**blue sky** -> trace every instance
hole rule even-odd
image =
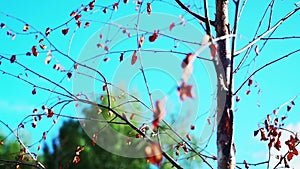
[[[240,102],[236,103],[235,122],[235,138],[237,150],[237,161],[241,162],[245,159],[251,163],[260,162],[266,160],[267,150],[267,144],[259,142],[259,138],[253,138],[253,131],[257,129],[257,124],[263,121],[266,116],[279,106],[288,101],[300,92],[299,88],[300,82],[298,73],[300,72],[299,63],[299,54],[294,54],[288,58],[274,64],[258,73],[253,77],[254,83],[250,88],[246,85],[242,88],[238,94],[241,98]],[[32,45],[38,44],[34,38],[35,34],[27,35],[17,35],[13,41],[5,32],[10,29],[22,31],[24,24],[0,14],[0,22],[6,23],[6,29],[0,29],[0,54],[9,57],[13,54],[17,54],[17,60],[57,82],[69,89],[72,90],[72,81],[67,80],[65,73],[54,71],[51,66],[55,63],[60,63],[67,71],[72,68],[73,64],[57,52],[53,52],[53,58],[50,65],[43,64],[47,52],[40,53],[39,57],[35,58],[18,55],[31,49]],[[38,90],[36,95],[31,94],[33,87],[21,81],[6,75],[0,75],[1,84],[0,93],[0,119],[9,124],[12,128],[16,128],[22,119],[32,113],[33,108],[39,108],[46,103],[52,104],[60,100],[57,96]],[[99,30],[103,30],[104,24],[98,21],[106,22],[110,19],[115,20],[136,12],[132,7],[136,6],[131,1],[127,6],[120,2],[119,10],[110,15],[111,11],[104,15],[101,11],[103,6],[111,5],[111,1],[97,2],[100,6],[96,7],[100,11],[91,16],[87,15],[85,19],[91,22],[91,26],[85,29],[81,27],[74,35],[70,50],[68,50],[71,38],[76,26],[74,21],[61,27],[50,35],[49,39],[61,50],[67,53],[69,51],[72,58],[76,60],[85,55],[85,47],[92,43],[91,38],[97,36]],[[54,1],[42,3],[38,1],[24,1],[19,0],[11,2],[0,1],[0,11],[22,19],[42,32],[48,27],[54,28],[70,19],[69,14],[82,3],[86,4],[90,1]],[[161,93],[169,93],[168,109],[176,114],[176,109],[186,106],[182,111],[195,111],[187,108],[201,100],[195,123],[202,125],[206,123],[208,106],[211,102],[212,88],[210,87],[209,74],[205,68],[205,61],[195,62],[194,79],[193,84],[199,87],[194,101],[189,99],[185,105],[181,105],[175,90],[168,91],[173,88],[180,79],[180,75],[174,73],[165,83],[161,80],[166,74],[149,69],[149,81],[150,89],[157,92],[157,100],[161,97]],[[170,44],[177,42],[160,37],[153,45],[148,43],[147,38],[154,29],[156,25],[167,34],[192,37],[201,42],[202,36],[196,37],[193,33],[181,31],[182,26],[176,26],[173,32],[168,31],[168,27],[171,22],[179,22],[178,15],[182,14],[187,21],[192,17],[181,12],[181,10],[166,3],[162,6],[159,2],[154,1],[152,7],[154,13],[173,15],[174,19],[154,21],[149,22],[145,29],[149,29],[146,35],[145,46],[151,48],[160,49],[166,47],[171,48]],[[299,48],[299,39],[269,41],[265,47],[256,58],[256,62],[251,62],[251,66],[245,67],[238,72],[235,77],[235,84],[236,88],[255,70],[269,62]],[[237,43],[237,50],[241,48],[251,41],[264,11],[269,2],[255,0],[247,2],[240,20]],[[299,36],[300,32],[297,25],[300,15],[299,12],[286,21],[273,35],[273,37],[294,36]],[[136,75],[129,90],[138,92],[142,100],[149,104],[145,84],[140,82],[139,65],[127,66]],[[294,4],[290,1],[275,1],[271,26],[294,8]],[[48,119],[40,123],[42,127],[32,130],[28,122],[24,136],[29,142],[33,142],[42,136],[42,132],[48,129],[52,120]],[[103,56],[111,58],[108,63],[101,62],[100,66],[105,75],[112,79],[116,69],[126,70],[118,65],[118,54]],[[299,131],[299,118],[297,114],[300,110],[298,106],[299,100],[295,99],[296,106],[288,114],[287,125]],[[20,76],[26,78],[24,70],[4,60],[0,69],[17,74],[21,73]],[[129,44],[134,44],[134,40],[124,38],[110,50],[116,51],[130,48]],[[55,87],[30,73],[26,72],[29,78],[37,84],[51,88]],[[56,137],[62,118],[50,132],[48,138]],[[64,109],[63,114],[75,116],[73,104]],[[126,52],[123,66],[130,63],[131,52]],[[181,45],[176,49],[186,52],[190,51],[190,46]],[[247,65],[256,56],[253,48],[245,65]],[[266,29],[268,19],[263,21],[262,27],[258,34],[262,34]],[[66,36],[62,35],[60,29],[70,27],[70,31]],[[215,154],[215,144],[212,140],[208,150]],[[228,12],[232,21],[234,14],[233,5]],[[209,51],[204,51],[200,56],[209,57]],[[177,55],[178,65],[185,56]],[[112,38],[113,34],[103,34],[104,38]],[[187,23],[200,27],[194,20]],[[244,53],[235,58],[238,63]],[[244,94],[248,88],[252,91],[249,95]],[[5,128],[1,127],[1,133],[8,133]],[[157,59],[153,62],[168,62],[161,59]],[[261,41],[256,44],[261,47],[265,41]],[[214,9],[214,3],[210,3],[210,10]],[[280,113],[285,115],[285,106]],[[145,58],[151,58],[151,52],[148,57],[145,53]],[[26,136],[27,131],[31,133],[30,137]],[[259,88],[263,93],[257,95]],[[98,93],[102,89],[95,88]],[[265,168],[265,166],[259,166],[255,168]],[[212,17],[215,11],[210,11]],[[169,82],[175,82],[173,87]],[[133,24],[135,20],[127,23]],[[96,86],[102,84],[95,82]],[[171,117],[166,118],[172,122]],[[92,46],[93,50],[99,50]],[[162,55],[154,55],[158,58]],[[145,65],[151,68],[151,64]],[[253,87],[259,83],[259,87]],[[198,134],[194,132],[195,137]]]

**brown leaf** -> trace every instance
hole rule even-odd
[[[158,31],[155,30],[153,34],[150,36],[149,37],[149,41],[152,42],[153,42],[157,39],[158,35]]]
[[[131,59],[131,65],[134,65],[136,63],[137,59],[137,51],[134,51],[134,52]]]
[[[151,5],[152,4],[148,2],[147,5],[147,11],[148,15],[150,15],[152,11]]]
[[[62,34],[64,35],[68,34],[69,28],[64,28],[66,29],[62,29]]]
[[[47,29],[46,27],[45,35],[48,36],[50,34],[51,30],[49,27]]]
[[[144,42],[145,37],[143,36],[145,35],[142,35],[139,40],[138,44],[138,48],[141,48]]]
[[[25,24],[23,30],[24,32],[28,31],[29,27],[29,25],[27,24]]]
[[[119,56],[119,61],[122,62],[124,58],[124,53],[121,53],[120,58]]]
[[[187,98],[185,97],[194,98],[193,87],[192,85],[188,85],[184,82],[183,81],[180,87],[178,87],[178,89],[179,95],[181,100],[183,101]]]
[[[172,22],[169,27],[169,29],[171,32],[174,27],[175,27],[175,24],[176,23]]]
[[[210,44],[209,46],[212,59],[213,58],[215,58],[217,54],[217,45],[215,44]]]
[[[154,143],[150,143],[150,145],[146,147],[144,151],[146,156],[147,162],[152,163],[150,164],[160,165],[162,161],[163,157],[161,148],[158,144]]]
[[[259,49],[258,45],[255,46],[255,51],[257,57],[259,54]]]
[[[12,55],[10,59],[10,62],[13,63],[14,63],[16,59],[16,55]]]
[[[155,105],[156,107],[153,114],[153,119],[154,119],[152,123],[155,130],[159,125],[159,124],[163,119],[166,113],[165,106],[165,100],[159,100],[157,101],[156,101]]]
[[[33,46],[31,49],[33,55],[37,57],[39,53],[38,52],[36,48],[36,46]]]

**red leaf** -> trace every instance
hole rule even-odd
[[[32,91],[32,95],[35,95],[36,93],[36,89],[35,87]]]
[[[240,101],[240,97],[238,96],[236,96],[236,102],[239,102]]]
[[[195,128],[194,124],[193,126],[192,124],[190,128],[192,129],[190,130],[192,130],[196,129]]]
[[[70,14],[71,17],[74,17],[76,14],[75,10],[74,12],[73,10]]]
[[[75,17],[75,20],[79,20],[80,19],[82,15],[81,14],[77,14]]]
[[[130,116],[130,120],[132,120],[134,118],[135,114],[133,112]]]
[[[67,76],[69,80],[72,76],[72,73],[70,72],[69,73],[68,71]]]
[[[248,86],[251,86],[253,82],[252,78],[251,80],[250,78],[248,81]]]
[[[160,165],[162,161],[163,158],[162,151],[159,145],[155,143],[151,143],[150,145],[146,147],[144,151],[146,156],[147,162],[151,163],[152,164]]]
[[[53,110],[49,109],[48,108],[47,115],[48,119],[49,118],[53,117],[54,113]]]
[[[113,4],[113,8],[115,11],[118,10],[118,3],[117,2]]]
[[[80,161],[80,157],[76,155],[75,154],[73,161],[74,164],[78,164]]]
[[[12,55],[10,59],[10,62],[13,63],[14,63],[16,59],[16,55]]]
[[[82,23],[81,21],[77,21],[76,23],[79,28],[80,28],[80,27]]]
[[[290,161],[293,157],[294,153],[293,155],[293,152],[289,152],[287,156],[287,160]]]
[[[169,27],[169,29],[171,32],[174,27],[175,27],[175,24],[176,23],[172,22]]]
[[[158,31],[155,30],[153,34],[150,36],[149,37],[149,41],[152,42],[153,42],[157,39],[158,35]]]
[[[33,55],[37,57],[39,53],[38,52],[36,48],[36,46],[33,46],[31,49]]]
[[[153,115],[153,119],[154,119],[152,123],[155,130],[159,125],[159,124],[163,119],[166,113],[165,106],[165,100],[160,100],[155,102],[157,103],[155,104],[156,108],[154,111]]]
[[[131,65],[134,65],[136,63],[137,59],[137,55],[136,54],[137,52],[135,50],[134,52],[131,59]]]
[[[249,95],[251,91],[250,90],[246,90],[246,95]]]
[[[108,58],[104,58],[104,60],[102,61],[107,62],[111,59],[107,57]]]
[[[90,22],[86,22],[84,26],[84,28],[86,28],[90,26]]]
[[[186,137],[190,142],[191,140],[191,138],[189,134],[187,134]]]
[[[62,29],[62,34],[65,35],[68,33],[69,29],[70,28],[64,28],[66,29]]]
[[[151,4],[152,3],[147,3],[147,11],[148,15],[150,15],[152,11]]]
[[[2,141],[0,141],[0,146],[4,145],[4,142]]]
[[[95,1],[96,0],[93,0],[93,1],[89,3],[89,9],[92,10],[94,9]]]
[[[6,25],[3,23],[0,24],[1,29],[4,29]]]

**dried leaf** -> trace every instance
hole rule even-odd
[[[113,8],[115,11],[118,10],[118,2],[117,2],[113,4]]]
[[[47,29],[46,27],[45,35],[48,36],[50,34],[51,30],[49,27]]]
[[[175,27],[175,24],[176,23],[172,22],[169,27],[169,29],[171,32],[174,27]]]
[[[180,98],[183,102],[185,99],[187,98],[185,97],[194,98],[193,87],[192,85],[188,85],[184,82],[183,81],[180,87],[178,87],[178,91],[180,96]]]
[[[144,151],[146,156],[147,162],[151,163],[152,164],[160,165],[162,161],[163,157],[161,148],[158,144],[154,143],[151,143],[150,145],[146,147]]]
[[[32,91],[32,95],[35,95],[36,93],[36,89],[35,87]]]
[[[137,51],[134,51],[134,52],[131,59],[131,65],[134,65],[136,63],[137,59]]]
[[[142,35],[139,40],[138,44],[138,48],[141,48],[144,42],[145,37],[146,36]]]
[[[27,24],[25,24],[23,30],[24,32],[28,31],[29,27],[29,25]]]
[[[16,59],[16,55],[12,55],[10,59],[10,62],[13,63],[14,63]]]
[[[259,49],[258,45],[255,46],[255,51],[257,57],[259,54]]]
[[[155,130],[159,125],[159,124],[163,119],[166,114],[165,106],[165,102],[166,100],[164,99],[162,100],[160,100],[156,101],[155,105],[156,107],[153,114],[153,119],[154,119],[152,123]]]
[[[69,28],[64,28],[66,29],[62,29],[62,34],[64,35],[68,34]]]
[[[209,46],[212,59],[213,58],[215,58],[217,54],[217,45],[215,44],[210,44]]]
[[[3,29],[7,26],[3,23],[1,23],[0,26],[1,29]]]
[[[152,4],[148,2],[147,5],[147,11],[148,15],[150,15],[152,11],[151,5]]]
[[[39,53],[38,52],[36,48],[36,46],[33,46],[31,49],[33,55],[37,57]]]
[[[86,28],[90,26],[90,22],[86,22],[84,26],[84,28]]]
[[[119,56],[119,61],[122,62],[124,58],[124,53],[121,53],[120,58]]]
[[[153,34],[150,36],[149,37],[149,41],[152,42],[153,42],[157,39],[158,35],[158,31],[155,30]]]

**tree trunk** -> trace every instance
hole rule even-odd
[[[221,65],[218,63],[215,64],[217,69],[218,81],[218,89],[217,93],[218,99],[217,120],[218,124],[217,133],[217,140],[218,162],[218,169],[231,169],[235,168],[235,150],[233,142],[233,97],[232,93],[233,85],[232,64],[233,64],[231,56],[230,47],[230,40],[228,36],[227,38],[218,42],[218,53]],[[228,0],[216,0],[216,18],[215,22],[216,30],[217,37],[225,36],[230,34],[230,28],[228,20]]]

